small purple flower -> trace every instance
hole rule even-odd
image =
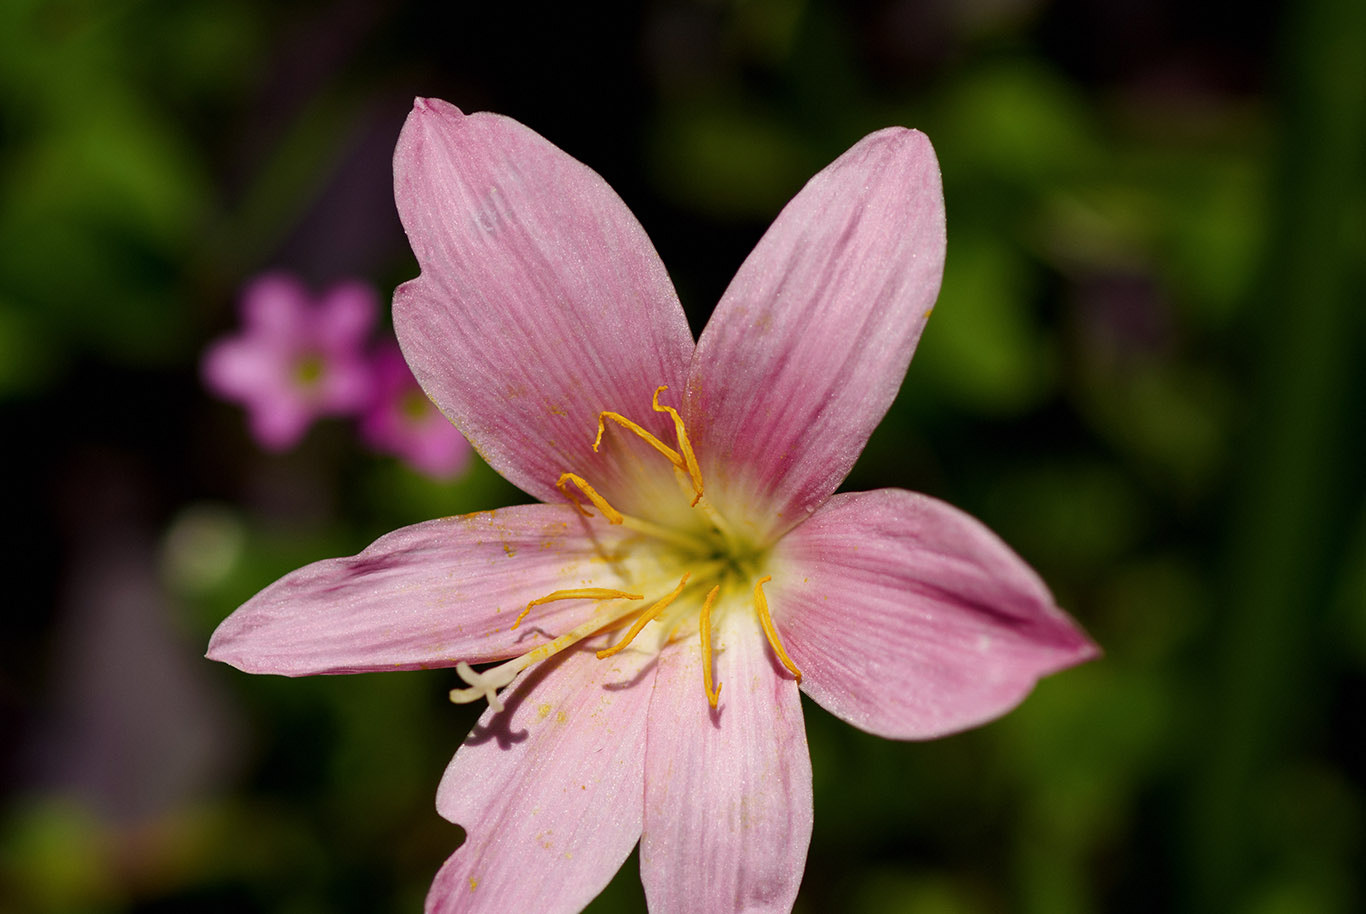
[[[359,282],[336,283],[317,302],[296,278],[278,272],[257,277],[244,290],[240,303],[244,329],[238,334],[215,342],[205,354],[201,368],[206,386],[223,399],[241,403],[248,410],[251,433],[263,448],[279,451],[296,445],[316,416],[356,414],[371,398],[370,374],[363,350],[379,309],[373,289]]]
[[[397,456],[422,473],[437,479],[452,479],[467,466],[471,449],[468,443],[427,397],[413,376],[396,342],[385,342],[378,347],[371,358],[373,398],[360,420],[360,431],[364,440],[375,450]]]

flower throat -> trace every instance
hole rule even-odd
[[[610,524],[624,527],[684,552],[694,564],[672,589],[642,606],[647,594],[600,587],[557,590],[529,602],[510,627],[515,630],[537,606],[564,600],[589,600],[603,603],[605,609],[575,628],[519,656],[484,671],[476,671],[463,660],[455,668],[468,687],[451,690],[449,699],[460,704],[485,699],[496,713],[505,709],[497,690],[509,685],[520,671],[600,632],[630,623],[624,635],[611,646],[596,652],[597,659],[607,659],[630,645],[649,623],[657,621],[665,635],[659,646],[666,645],[695,610],[701,651],[704,692],[711,707],[717,709],[721,686],[713,675],[712,614],[721,591],[721,580],[728,576],[755,578],[751,564],[758,556],[740,542],[727,522],[705,498],[701,471],[681,416],[675,408],[658,402],[665,385],[654,390],[652,408],[669,416],[674,425],[677,448],[671,447],[634,421],[615,411],[600,411],[593,451],[598,452],[609,421],[641,439],[670,463],[682,490],[690,497],[690,507],[701,512],[720,541],[711,542],[687,530],[676,529],[619,512],[583,476],[564,471],[555,486],[584,517],[594,517],[585,500]],[[770,616],[763,586],[772,576],[758,577],[753,588],[752,608],[777,659],[800,683],[802,676],[784,648]],[[697,604],[703,588],[714,582]]]

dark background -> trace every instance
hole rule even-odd
[[[1366,6],[1354,0],[1294,3],[738,0],[604,4],[9,1],[0,6],[0,392],[5,444],[5,620],[0,661],[0,911],[414,911],[461,832],[433,812],[435,784],[478,710],[448,704],[449,671],[297,680],[251,677],[200,659],[210,631],[241,601],[283,572],[320,557],[350,553],[399,524],[523,500],[484,466],[443,485],[366,451],[345,422],[320,422],[291,454],[265,455],[249,439],[240,409],[210,398],[197,378],[203,347],[233,329],[241,285],[267,268],[295,271],[316,287],[357,276],[387,293],[416,271],[392,206],[389,158],[414,94],[513,115],[604,175],[643,221],[671,272],[696,331],[767,222],[808,177],[867,132],[895,122],[927,131],[942,161],[950,228],[945,288],[901,394],[846,486],[925,490],[977,514],[1027,558],[1107,652],[1102,660],[1046,681],[1018,712],[980,730],[925,745],[882,742],[807,706],[817,821],[798,912],[1359,911],[1365,903],[1366,512],[1363,507],[1366,256]],[[590,911],[644,910],[632,860]]]

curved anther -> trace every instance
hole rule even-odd
[[[611,411],[604,411],[599,413],[597,434],[593,447],[595,454],[599,449],[605,429],[606,420],[610,419],[622,427],[634,433],[661,454],[674,465],[682,469],[686,467],[685,459],[676,451],[666,445],[651,433],[633,421],[618,413]]]
[[[689,580],[690,574],[685,573],[675,589],[652,605],[639,616],[631,626],[624,637],[614,645],[609,648],[595,652],[598,660],[605,659],[617,653],[629,645],[646,625],[657,616],[679,596]]]
[[[615,509],[588,483],[581,477],[573,473],[562,473],[555,485],[574,505],[583,515],[589,517],[593,516],[569,490],[566,483],[572,483],[580,490],[611,524],[618,525],[622,524],[624,518],[622,514]]]
[[[571,599],[607,600],[613,599],[639,600],[644,598],[642,594],[634,594],[616,590],[601,588],[580,588],[576,589],[557,590],[547,595],[530,601],[509,629],[515,630],[533,607],[552,602]]]
[[[710,611],[720,589],[718,585],[713,587],[706,597],[699,618],[699,623],[704,686],[708,701],[712,709],[717,709],[721,686],[718,682],[713,687]]]
[[[754,591],[754,601],[756,612],[765,634],[777,657],[784,667],[792,673],[798,683],[802,681],[802,674],[785,650],[770,615],[766,598],[762,588],[764,584],[772,580],[772,576],[765,576],[756,583]]]
[[[659,403],[659,394],[668,389],[666,384],[655,389],[652,399],[652,407],[657,412],[667,413],[674,422],[678,444],[682,459],[674,462],[681,470],[685,470],[690,478],[695,494],[691,505],[696,506],[703,494],[703,483],[699,465],[682,419],[676,409]]]

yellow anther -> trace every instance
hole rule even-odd
[[[616,412],[610,411],[599,412],[597,434],[593,447],[594,452],[598,452],[604,432],[606,420],[610,419],[629,431],[633,432],[661,454],[673,464],[681,469],[686,467],[684,458],[676,451],[666,445],[651,433],[633,421]]]
[[[684,575],[675,589],[652,605],[638,617],[621,640],[609,648],[595,652],[597,659],[605,659],[619,652],[631,643],[641,630],[680,595],[690,577],[689,573]]]
[[[556,482],[556,486],[574,505],[584,516],[593,516],[567,488],[567,483],[572,483],[580,489],[583,493],[611,524],[618,525],[623,523],[623,515],[614,508],[589,484],[581,477],[575,474],[567,472],[562,474]]]
[[[792,673],[798,683],[802,681],[802,674],[786,652],[783,646],[769,613],[766,597],[762,589],[762,585],[772,580],[772,576],[765,576],[756,583],[754,593],[755,609],[765,634],[779,660],[786,669]]]
[[[618,599],[639,600],[645,598],[640,594],[634,594],[616,590],[601,588],[581,588],[577,589],[558,590],[529,602],[526,607],[519,615],[510,628],[515,630],[534,606],[562,600],[575,599],[603,600]]]
[[[661,392],[668,390],[668,386],[660,386],[654,392],[652,399],[653,409],[657,412],[667,413],[674,422],[678,444],[681,452],[682,461],[675,461],[675,465],[688,473],[695,493],[691,506],[696,506],[703,494],[703,483],[699,465],[685,428],[682,418],[674,408],[659,404],[659,396]]]
[[[718,585],[713,587],[706,597],[700,613],[699,624],[704,683],[704,687],[708,701],[712,709],[717,709],[721,686],[720,682],[713,685],[710,616],[711,609],[721,587]]]

